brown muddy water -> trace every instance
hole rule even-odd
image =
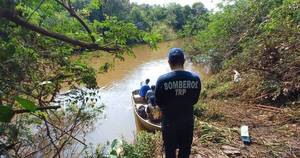
[[[93,131],[87,135],[86,139],[87,143],[100,144],[105,144],[109,141],[121,138],[126,140],[132,142],[136,133],[136,127],[131,96],[132,91],[139,88],[140,82],[148,78],[150,79],[150,85],[155,84],[158,77],[163,74],[170,72],[170,69],[167,62],[167,53],[170,48],[182,46],[182,40],[174,40],[176,41],[171,41],[160,43],[157,50],[153,50],[144,45],[138,46],[133,49],[136,57],[125,56],[125,61],[116,61],[114,68],[106,73],[97,75],[97,81],[99,86],[101,87],[100,92],[101,97],[100,102],[105,105],[104,113],[104,117],[98,120]],[[112,59],[102,53],[93,53],[92,57],[75,57],[75,60],[83,59],[88,65],[98,69],[104,61],[108,61]],[[205,71],[201,67],[188,62],[187,62],[184,69],[196,72],[201,76],[201,79],[205,79],[207,75]]]

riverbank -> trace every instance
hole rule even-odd
[[[105,144],[115,139],[123,139],[130,143],[134,142],[135,133],[140,128],[135,124],[131,96],[132,91],[139,88],[140,82],[148,78],[150,79],[150,85],[154,85],[159,76],[170,71],[170,70],[167,60],[167,54],[169,49],[173,47],[181,47],[182,43],[182,40],[175,40],[173,41],[162,42],[158,44],[159,48],[160,49],[154,50],[145,45],[140,45],[133,48],[134,56],[124,56],[125,61],[113,60],[113,56],[99,52],[91,52],[80,55],[76,55],[71,58],[71,60],[91,67],[96,71],[96,79],[99,87],[101,87],[99,91],[101,98],[99,101],[105,105],[103,115],[103,119],[99,119],[94,126],[95,127],[93,131],[87,134],[86,139],[88,143],[99,144]],[[203,81],[208,76],[202,67],[187,60],[185,67],[187,70],[196,72],[200,74]],[[110,66],[106,72],[102,73],[101,69],[106,62]]]
[[[231,157],[300,157],[300,132],[299,134],[300,128],[299,120],[294,120],[299,118],[299,109],[291,108],[285,108],[281,109],[277,108],[269,108],[259,105],[250,104],[243,102],[232,100],[209,100],[204,101],[200,101],[196,106],[195,114],[196,118],[195,124],[194,137],[191,157],[198,158],[208,158],[212,157],[216,158]],[[140,149],[140,146],[144,145],[143,151],[137,150],[141,153],[146,153],[141,157],[151,157],[162,158],[162,144],[160,133],[156,134],[146,134],[143,132],[137,136],[137,142],[132,146]],[[249,126],[251,141],[251,145],[244,145],[240,137],[240,125],[245,125]],[[141,142],[141,139],[149,144],[152,144],[152,152],[144,152],[149,151],[148,146]]]
[[[276,108],[265,108],[255,104],[251,104],[244,98],[239,97],[228,99],[232,93],[244,92],[243,89],[235,92],[228,88],[240,85],[246,85],[244,79],[238,84],[232,83],[232,77],[227,70],[220,78],[226,78],[226,82],[218,82],[215,77],[209,77],[203,74],[201,78],[205,80],[202,90],[199,104],[195,105],[195,114],[197,118],[195,125],[194,139],[192,153],[192,157],[225,157],[229,156],[240,157],[295,157],[299,156],[299,121],[300,115],[294,107],[280,109]],[[151,82],[155,83],[155,77],[168,69],[168,65],[163,60],[169,47],[180,45],[180,41],[170,42],[164,42],[160,47],[160,51],[146,49],[146,46],[140,46],[134,49],[136,57],[126,57],[125,62],[116,62],[113,70],[106,73],[97,75],[97,81],[103,89],[103,93],[102,98],[109,106],[106,112],[113,115],[108,116],[105,121],[97,125],[97,129],[91,133],[89,140],[94,140],[101,141],[96,143],[102,143],[108,140],[112,141],[116,135],[121,136],[122,132],[118,129],[126,129],[129,136],[123,135],[127,141],[123,149],[124,155],[144,158],[151,157],[163,157],[161,133],[155,134],[140,132],[133,141],[134,124],[124,122],[124,120],[129,120],[128,122],[134,122],[132,118],[131,108],[126,106],[122,106],[119,100],[115,102],[115,95],[128,100],[121,102],[125,104],[131,106],[130,96],[124,95],[137,87],[137,83],[150,75],[152,77]],[[80,59],[88,65],[96,69],[101,65],[100,61],[106,61],[105,57],[96,53],[91,56],[81,57]],[[248,125],[252,143],[249,147],[242,144],[240,137],[239,129],[241,125]],[[116,122],[123,122],[117,126],[112,126],[116,121],[115,117],[120,119]],[[103,135],[101,139],[97,136],[101,133],[110,133],[113,135]],[[119,92],[108,92],[113,91],[114,87],[118,87]],[[136,73],[132,68],[138,68]],[[123,116],[124,110],[128,115]],[[122,87],[120,83],[128,86]],[[253,82],[258,81],[253,78]],[[131,77],[127,76],[132,73]],[[245,78],[248,76],[241,76]]]
[[[280,107],[262,105],[251,101],[242,97],[231,97],[226,95],[232,94],[228,90],[227,86],[230,84],[237,84],[232,82],[225,84],[220,83],[214,86],[214,78],[213,76],[206,79],[204,83],[199,102],[195,106],[195,115],[196,117],[194,133],[194,139],[192,147],[192,157],[198,158],[223,157],[300,157],[300,107],[298,102],[296,102],[292,105]],[[143,157],[153,157],[162,158],[162,145],[161,138],[154,135],[152,135],[153,142],[157,142],[155,145],[156,152],[152,151],[152,155],[148,155]],[[250,145],[244,145],[241,140],[240,131],[240,127],[246,124],[249,128],[251,143]],[[133,146],[140,146],[139,141]],[[144,135],[142,134],[137,137],[144,137]]]
[[[196,107],[196,114],[198,118],[196,122],[194,146],[194,155],[200,155],[203,157],[222,157],[226,156],[245,157],[299,157],[300,155],[299,133],[300,127],[299,121],[293,120],[297,118],[295,111],[300,109],[288,108],[281,108],[283,109],[266,107],[260,105],[250,104],[234,100],[210,100],[203,103],[199,103]],[[248,125],[251,139],[251,145],[249,146],[243,144],[240,138],[240,131],[239,129],[241,125]],[[230,151],[226,146],[230,146],[236,149]],[[207,153],[200,148],[205,148],[209,149]]]

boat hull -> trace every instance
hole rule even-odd
[[[144,105],[147,103],[138,97],[136,97],[139,93],[138,94],[139,90],[136,90],[132,92],[132,97],[134,113],[136,122],[138,127],[138,130],[146,130],[150,132],[161,131],[161,124],[156,124],[151,122],[147,119],[145,119],[138,115],[137,110],[137,109],[140,105]],[[141,129],[139,129],[140,126]]]

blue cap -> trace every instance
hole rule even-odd
[[[185,59],[185,57],[182,49],[180,48],[171,48],[169,51],[168,58],[169,62],[175,64],[180,63],[184,63]]]

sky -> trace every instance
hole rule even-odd
[[[143,3],[152,5],[154,4],[158,4],[162,5],[170,3],[175,2],[182,5],[182,6],[187,5],[193,6],[192,5],[193,3],[198,2],[202,2],[205,6],[207,8],[210,10],[212,9],[216,9],[216,5],[221,2],[223,1],[221,0],[130,0],[130,2],[133,2],[139,4],[143,4]]]

